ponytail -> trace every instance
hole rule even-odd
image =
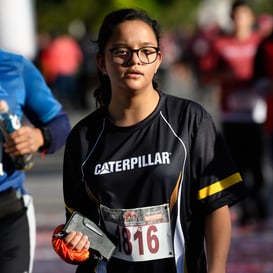
[[[106,106],[110,103],[111,97],[111,86],[110,81],[108,76],[104,74],[98,69],[97,71],[98,81],[99,79],[99,84],[98,88],[96,88],[94,92],[94,96],[96,101],[96,106],[98,107],[102,106]]]

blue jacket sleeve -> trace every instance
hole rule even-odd
[[[42,75],[38,69],[29,61],[23,58],[23,70],[24,83],[26,94],[25,98],[24,113],[26,116],[35,127],[42,128],[46,128],[47,135],[46,144],[45,146],[40,148],[39,151],[43,151],[43,152],[48,154],[53,153],[64,145],[69,132],[71,128],[68,116],[62,109],[62,106],[59,101],[55,98],[50,89],[47,85]]]
[[[42,128],[46,128],[47,129],[49,134],[47,137],[47,142],[46,146],[41,148],[40,151],[45,151],[46,154],[50,154],[55,152],[56,151],[64,145],[66,141],[66,139],[70,131],[71,127],[68,117],[66,113],[62,111],[60,111],[51,121],[43,125]]]

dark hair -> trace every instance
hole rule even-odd
[[[237,8],[244,6],[249,7],[251,6],[246,2],[248,1],[242,0],[236,0],[234,1],[233,2],[231,6],[231,9],[230,14],[232,19],[233,17],[235,12]]]
[[[98,46],[98,54],[104,54],[105,48],[112,34],[114,28],[118,25],[125,21],[134,20],[138,20],[142,21],[146,23],[151,27],[154,32],[157,41],[159,46],[160,36],[160,28],[156,20],[151,19],[145,11],[137,9],[125,8],[127,9],[121,9],[114,11],[110,13],[105,17],[101,26],[99,30],[98,39],[96,42]],[[106,74],[105,76],[98,68],[97,72],[99,81],[99,87],[95,90],[94,94],[96,101],[97,106],[104,106],[109,104],[111,99],[111,86],[109,78]],[[153,79],[153,85],[155,89],[158,89],[158,84]]]

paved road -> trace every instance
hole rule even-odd
[[[62,165],[63,149],[54,155],[48,155],[45,159],[41,160],[36,154],[35,158],[36,164],[32,171],[28,171],[26,186],[33,196],[34,200],[37,222],[37,246],[33,273],[70,273],[75,272],[75,266],[67,264],[60,260],[51,248],[50,240],[52,231],[56,225],[64,222],[64,212],[62,194]],[[254,226],[242,229],[234,225],[232,241],[227,273],[273,273],[273,217],[262,227]],[[74,112],[70,114],[72,125],[81,117],[86,113]]]

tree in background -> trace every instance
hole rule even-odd
[[[76,1],[72,0],[46,0],[36,0],[37,20],[37,31],[40,32],[50,31],[58,26],[59,31],[66,32],[69,24],[72,20],[79,19],[86,23],[87,27],[90,32],[96,32],[99,24],[105,14],[114,9],[119,8],[126,7],[141,8],[148,11],[149,13],[159,21],[164,28],[171,28],[190,27],[195,24],[197,8],[202,3],[210,2],[210,0],[127,0],[110,0],[104,1],[80,0]],[[272,0],[252,0],[248,1],[253,5],[255,11],[258,13],[264,12],[273,14],[273,9]],[[220,0],[223,1],[232,1],[230,0]]]

